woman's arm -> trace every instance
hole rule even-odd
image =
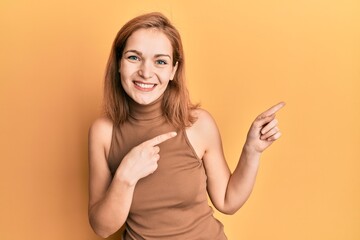
[[[105,238],[117,231],[124,223],[128,214],[132,200],[134,187],[128,183],[119,170],[113,178],[112,177],[106,160],[111,142],[112,128],[112,124],[110,120],[102,118],[94,122],[89,131],[89,221],[95,233],[104,238]]]
[[[195,144],[194,148],[203,149],[203,153],[202,157],[207,175],[208,193],[215,207],[220,211],[226,214],[233,214],[245,203],[253,189],[259,164],[260,154],[273,142],[280,137],[280,134],[275,117],[275,113],[285,105],[281,103],[271,108],[257,117],[253,123],[248,133],[247,139],[242,152],[237,166],[232,175],[225,160],[221,139],[218,129],[214,120],[206,111],[198,111],[198,120],[194,125],[190,135],[192,138],[191,142]]]
[[[261,153],[271,145],[275,141],[280,138],[281,134],[278,127],[278,121],[275,117],[276,112],[280,110],[286,103],[281,102],[259,115],[252,124],[249,131],[237,166],[230,178],[225,198],[225,204],[228,210],[231,214],[236,212],[246,201],[250,195],[254,186],[258,168],[259,166]]]
[[[89,190],[90,194],[89,199],[89,221],[94,231],[100,236],[105,238],[117,231],[125,222],[129,212],[136,183],[142,178],[154,172],[157,168],[157,162],[160,158],[159,153],[160,149],[157,145],[177,135],[173,132],[160,135],[133,148],[122,160],[113,178],[112,177],[106,161],[111,142],[112,128],[112,124],[110,120],[106,119],[98,119],[91,127],[89,133]]]

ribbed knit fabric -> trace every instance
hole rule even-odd
[[[158,240],[164,239],[169,240],[175,239],[188,240],[222,240],[227,239],[224,233],[222,224],[213,217],[213,211],[207,201],[206,176],[202,160],[198,158],[188,139],[185,131],[179,131],[177,136],[160,144],[160,157],[157,170],[152,174],[139,180],[135,188],[133,199],[126,225],[124,236],[125,240],[141,239]],[[164,118],[161,108],[162,98],[148,105],[140,105],[131,100],[130,105],[131,118],[119,127],[114,126],[108,162],[111,171],[113,175],[125,155],[134,147],[145,141],[167,132],[176,131]]]

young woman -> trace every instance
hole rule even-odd
[[[114,41],[107,67],[105,80],[104,105],[106,116],[96,120],[90,128],[89,137],[90,192],[89,207],[89,219],[92,227],[97,234],[103,237],[109,236],[126,224],[123,239],[214,239],[219,240],[226,239],[222,224],[213,217],[213,212],[207,201],[207,193],[214,206],[222,213],[233,214],[246,202],[253,188],[258,168],[261,153],[281,136],[275,114],[285,103],[280,103],[259,115],[252,124],[235,171],[231,173],[225,160],[218,128],[209,113],[190,102],[184,80],[184,55],[180,35],[166,17],[159,13],[150,13],[132,19],[121,28]]]

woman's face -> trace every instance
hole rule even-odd
[[[170,41],[164,33],[156,29],[140,29],[131,34],[126,43],[122,58],[121,59],[119,65],[119,70],[121,78],[121,83],[126,93],[136,102],[144,105],[149,104],[158,99],[165,91],[169,82],[173,79],[178,65],[173,66],[173,50]]]

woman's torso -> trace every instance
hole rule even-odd
[[[214,239],[218,240],[226,239],[223,229],[223,225],[213,217],[213,212],[207,203],[206,175],[202,160],[197,155],[196,151],[192,146],[185,130],[180,130],[177,136],[160,144],[160,157],[157,170],[152,174],[139,180],[135,188],[133,199],[126,225],[125,239]],[[161,134],[175,130],[165,119],[161,114],[159,102],[144,109],[138,109],[128,121],[118,127],[114,126],[108,160],[110,170],[113,175],[125,155],[134,147]]]

